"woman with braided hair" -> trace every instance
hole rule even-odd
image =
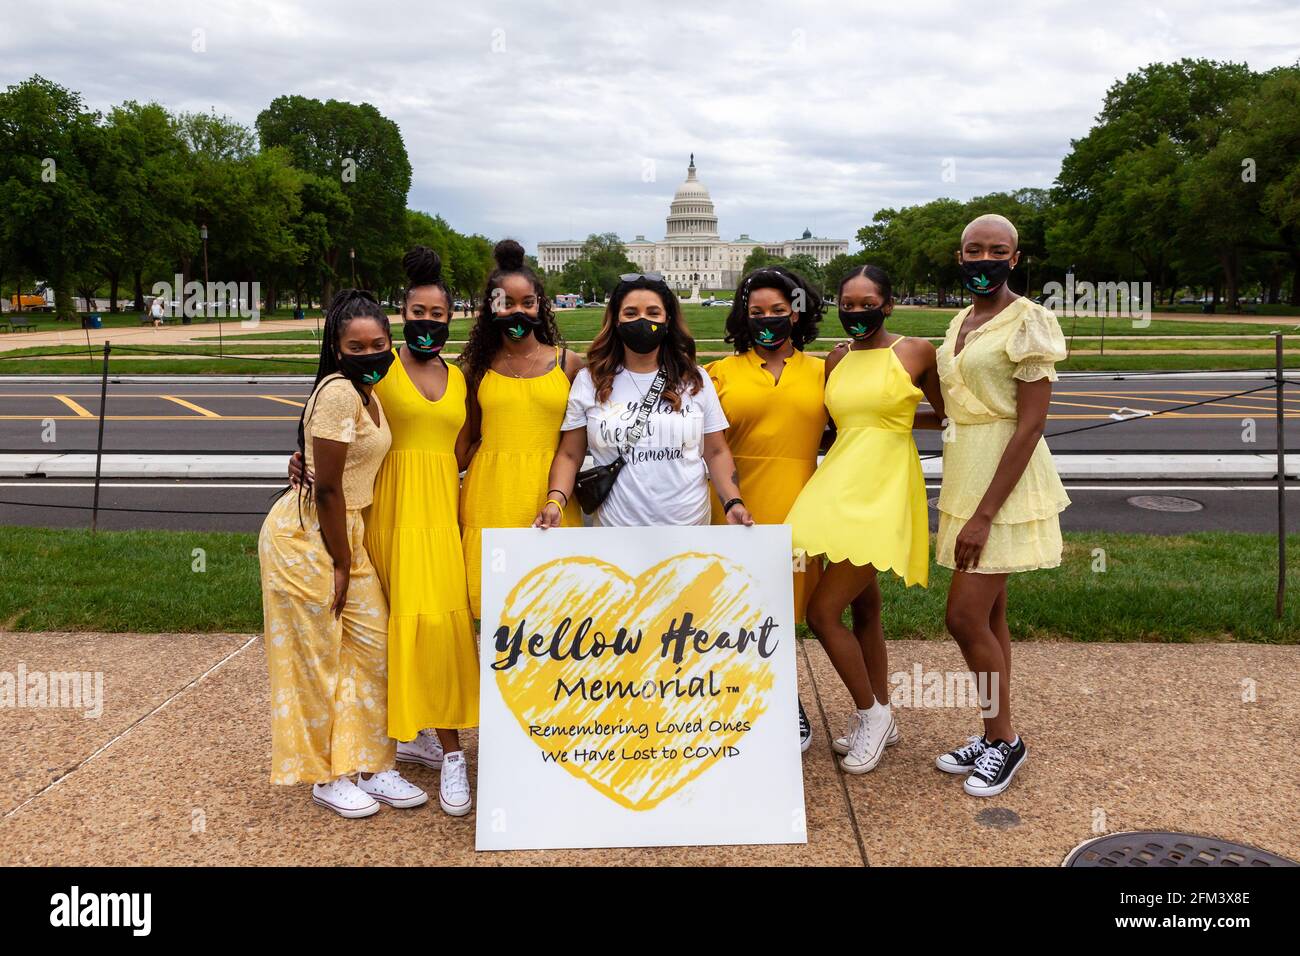
[[[447,339],[453,299],[442,279],[441,260],[434,251],[418,245],[402,259],[409,280],[402,307],[404,344],[389,353],[392,370],[375,388],[391,424],[392,444],[374,480],[374,500],[366,519],[366,545],[388,601],[388,734],[397,740],[396,759],[440,770],[440,806],[450,815],[463,816],[472,810],[471,789],[458,731],[478,724],[478,661],[457,514],[460,469],[468,453],[465,379],[459,368],[444,361],[440,354]]]
[[[300,416],[297,445],[316,481],[281,497],[269,511],[258,538],[264,611],[264,635],[272,699],[272,784],[313,783],[313,801],[351,819],[378,812],[377,797],[394,806],[415,806],[428,801],[425,792],[401,779],[394,769],[395,750],[387,726],[388,604],[366,547],[364,511],[371,503],[376,474],[391,444],[391,431],[375,386],[384,380],[392,361],[389,321],[377,301],[367,293],[348,289],[337,294],[327,311],[315,387]]]

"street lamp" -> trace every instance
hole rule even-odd
[[[201,225],[200,233],[203,246],[204,276],[203,305],[205,321],[209,318],[209,293],[210,287],[208,257],[208,241],[209,235],[206,223]],[[220,315],[218,315],[219,325],[219,357],[223,357],[223,329]]]
[[[356,285],[355,262],[355,248],[350,248],[349,253],[351,265],[351,271],[352,285],[355,289]]]

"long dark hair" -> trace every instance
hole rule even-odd
[[[659,347],[659,363],[666,373],[666,384],[661,399],[670,403],[675,411],[680,409],[682,394],[696,394],[704,385],[696,361],[695,342],[683,319],[677,298],[663,280],[655,280],[642,276],[634,280],[620,282],[611,295],[604,314],[602,327],[595,337],[587,355],[587,364],[595,391],[597,402],[604,402],[612,390],[614,376],[625,360],[624,344],[615,329],[623,301],[630,292],[645,288],[658,294],[662,302],[667,320],[668,330]]]
[[[562,340],[554,319],[551,303],[545,292],[542,279],[526,264],[524,248],[514,239],[504,239],[497,243],[493,252],[496,267],[487,279],[482,301],[459,362],[465,372],[470,388],[474,388],[490,366],[492,361],[502,346],[504,336],[499,324],[493,321],[493,294],[508,276],[520,275],[529,280],[538,299],[539,324],[532,329],[537,341],[550,345],[559,344]]]
[[[303,468],[306,469],[305,441],[305,422],[319,395],[321,382],[330,375],[340,372],[338,357],[342,332],[354,318],[366,317],[378,321],[391,340],[391,332],[388,317],[373,294],[367,291],[349,288],[342,290],[335,295],[325,315],[320,356],[312,393],[301,414],[297,428],[297,449],[302,456]],[[305,483],[300,482],[298,488],[298,502],[300,526],[302,525],[301,506]],[[368,394],[353,382],[365,405],[369,403]],[[307,494],[310,501],[310,489]]]
[[[766,288],[775,289],[784,296],[797,316],[797,321],[792,323],[791,341],[795,348],[802,350],[805,345],[817,338],[819,324],[825,310],[824,301],[820,292],[799,274],[779,265],[773,265],[754,270],[743,278],[736,291],[726,322],[726,334],[724,341],[733,344],[737,353],[747,353],[754,345],[748,322],[749,297],[753,291]],[[803,309],[793,309],[797,298],[803,298]]]

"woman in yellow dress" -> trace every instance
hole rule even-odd
[[[912,431],[914,427],[938,428],[943,411],[933,346],[927,341],[888,333],[883,324],[892,309],[892,286],[883,270],[866,264],[855,269],[841,283],[838,300],[839,319],[853,341],[849,349],[828,356],[825,403],[837,429],[834,443],[788,513],[794,548],[810,556],[825,555],[828,563],[809,599],[807,620],[854,699],[855,709],[848,734],[834,743],[845,772],[864,773],[873,769],[898,734],[889,704],[887,656],[880,619],[879,570],[893,570],[907,585],[928,583],[929,546],[927,504],[923,474]],[[856,634],[841,622],[844,610],[856,602],[865,620]],[[929,400],[934,412],[916,412],[922,396]]]
[[[738,285],[726,323],[726,341],[734,344],[737,354],[706,364],[729,425],[725,433],[739,475],[743,477],[747,504],[756,523],[782,524],[801,489],[814,472],[827,421],[824,397],[825,360],[805,353],[804,346],[816,338],[824,307],[820,293],[800,276],[778,265],[752,271]],[[795,623],[804,621],[806,602],[821,573],[820,561],[799,560],[793,573]],[[812,729],[800,699],[799,716],[801,750],[806,752],[812,741]],[[712,498],[712,524],[727,524],[719,498]],[[793,309],[796,300],[803,305],[800,311]]]
[[[952,430],[945,437],[935,561],[954,571],[947,600],[946,623],[987,698],[983,732],[935,760],[940,770],[966,776],[963,789],[975,796],[991,796],[1004,792],[1025,760],[1026,746],[1013,729],[1010,709],[1011,647],[1006,615],[1008,574],[1060,565],[1062,546],[1058,515],[1070,502],[1042,437],[1056,374],[1054,364],[1066,357],[1065,340],[1052,312],[1010,291],[1005,281],[1020,258],[1015,226],[1001,215],[983,215],[972,221],[963,232],[959,260],[965,285],[974,295],[973,304],[953,317],[938,353],[941,387]]]
[[[445,363],[440,354],[448,335],[452,298],[441,278],[441,259],[431,249],[416,246],[402,260],[409,280],[403,303],[404,346],[393,350],[393,368],[375,389],[387,412],[393,444],[376,477],[373,502],[366,523],[366,545],[388,598],[388,731],[398,742],[396,759],[441,770],[439,804],[449,815],[463,816],[472,810],[471,789],[458,731],[478,725],[478,658],[458,525],[459,464],[468,453],[465,380],[459,368]]]
[[[579,355],[562,347],[550,304],[539,277],[525,264],[523,247],[508,238],[495,246],[496,270],[489,276],[481,308],[460,361],[469,386],[468,429],[470,456],[460,498],[460,514],[470,605],[474,618],[481,618],[481,529],[529,527],[548,497],[547,479],[556,448],[573,378],[585,364]],[[582,519],[576,502],[565,500],[561,524],[582,527]]]
[[[313,488],[282,496],[269,510],[259,536],[265,643],[272,699],[272,784],[313,783],[313,801],[348,818],[366,817],[380,810],[379,801],[404,808],[426,803],[428,794],[402,779],[393,768],[395,750],[387,728],[387,603],[366,546],[364,509],[371,504],[374,480],[392,440],[389,424],[373,386],[382,381],[392,361],[388,320],[376,301],[367,294],[348,289],[335,297],[326,315],[317,381],[299,421],[298,448],[317,477]]]

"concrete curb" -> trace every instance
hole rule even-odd
[[[1213,481],[1268,480],[1276,477],[1276,456],[1267,454],[1206,455],[1112,454],[1064,454],[1053,456],[1059,473],[1063,480],[1209,480]],[[287,452],[278,454],[256,455],[103,455],[101,475],[106,478],[286,479]],[[42,477],[59,479],[94,478],[96,456],[88,454],[50,454],[0,454],[0,478]],[[928,480],[936,480],[942,476],[942,458],[923,459],[923,473]],[[1300,479],[1300,455],[1286,456],[1286,476]],[[589,457],[583,467],[592,465]]]

